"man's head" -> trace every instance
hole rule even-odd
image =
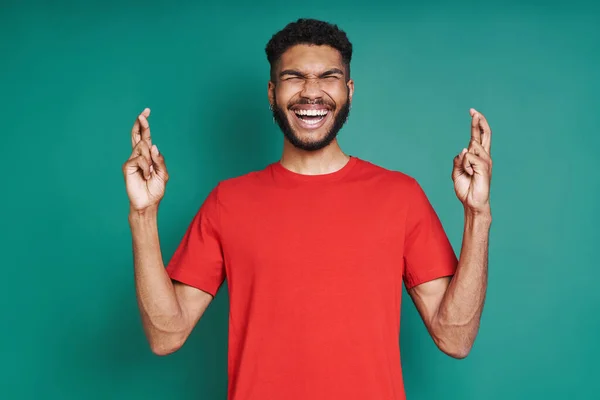
[[[288,141],[298,148],[309,151],[322,149],[332,142],[348,117],[354,87],[354,83],[350,78],[350,63],[352,55],[352,46],[345,33],[336,26],[326,22],[310,19],[301,19],[288,25],[272,37],[266,47],[267,57],[271,67],[271,77],[268,87],[268,94],[274,117]]]

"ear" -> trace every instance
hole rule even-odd
[[[354,83],[352,79],[351,79],[347,81],[347,86],[349,90],[349,100],[351,103],[352,99],[354,90]]]
[[[268,84],[268,100],[270,105],[272,105],[274,104],[275,94],[275,84],[271,81],[269,81]]]

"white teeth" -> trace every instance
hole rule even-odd
[[[313,120],[303,120],[303,122],[307,124],[312,125],[316,124],[323,120],[324,117],[321,117],[321,118]]]
[[[325,116],[328,112],[329,111],[325,109],[322,109],[318,110],[295,110],[296,115],[316,116]]]

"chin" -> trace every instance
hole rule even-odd
[[[293,135],[299,140],[303,142],[309,143],[314,142],[319,142],[327,137],[329,131],[328,127],[324,127],[316,131],[307,131],[294,126],[293,131]]]
[[[285,133],[288,141],[296,148],[306,151],[315,151],[320,150],[328,146],[335,138],[335,134],[332,135],[330,130],[324,127],[318,131],[311,131],[307,132],[292,126],[292,130]]]
[[[308,151],[315,151],[320,150],[328,146],[336,137],[340,127],[339,120],[340,116],[335,116],[335,108],[327,105],[320,104],[316,105],[297,104],[285,110],[278,108],[273,109],[273,118],[279,126],[288,142],[295,147],[301,150]],[[344,115],[345,107],[339,111]]]

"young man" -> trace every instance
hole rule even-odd
[[[282,158],[263,169],[220,182],[207,196],[166,268],[161,255],[157,226],[157,212],[168,178],[165,160],[151,140],[147,109],[137,118],[132,131],[133,154],[123,167],[130,207],[136,287],[144,328],[153,352],[165,356],[181,347],[226,278],[230,299],[228,377],[228,400],[405,399],[400,359],[399,338],[402,284],[406,287],[438,348],[452,357],[462,358],[468,355],[477,334],[486,291],[488,235],[491,222],[489,191],[492,164],[490,156],[491,130],[483,115],[471,108],[471,144],[454,158],[452,176],[456,193],[464,208],[465,221],[460,259],[456,257],[437,216],[420,185],[413,178],[343,153],[335,137],[348,116],[354,87],[350,74],[351,44],[337,26],[314,20],[297,20],[273,36],[265,49],[272,69],[267,91],[274,118],[285,135]]]

